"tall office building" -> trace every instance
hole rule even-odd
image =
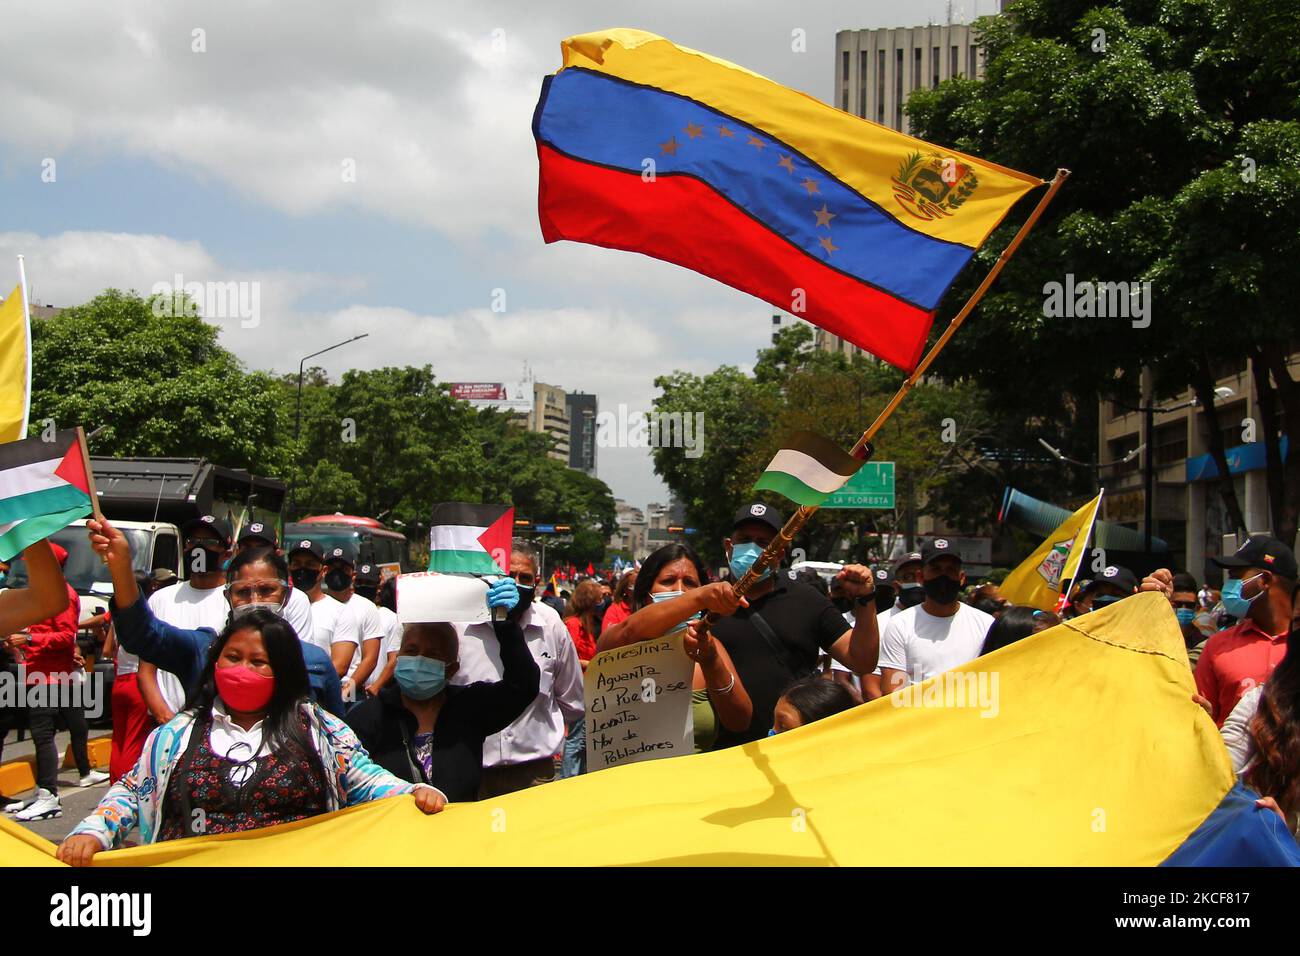
[[[548,456],[566,464],[570,463],[570,423],[566,392],[561,388],[534,381],[533,386],[533,408],[528,420],[529,431],[549,433],[556,441],[556,445]]]
[[[580,392],[575,392],[567,394],[567,409],[569,421],[569,466],[593,477],[596,475],[596,437],[597,399],[596,395]]]

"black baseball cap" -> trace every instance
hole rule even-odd
[[[1103,584],[1113,585],[1128,594],[1133,593],[1138,588],[1138,580],[1133,571],[1125,567],[1110,565],[1100,572],[1084,587],[1083,592],[1085,593]]]
[[[778,533],[784,525],[784,518],[774,507],[761,503],[753,503],[742,507],[737,511],[733,525],[733,530],[746,522],[757,521],[767,525]]]
[[[272,547],[277,547],[277,541],[275,528],[261,522],[251,522],[242,528],[237,539],[238,544],[250,539],[258,539],[266,541]]]
[[[229,546],[231,539],[231,534],[229,526],[223,519],[213,515],[204,515],[187,521],[181,526],[182,538],[187,538],[193,530],[199,527],[207,527],[217,534],[223,545]]]
[[[366,563],[357,566],[356,571],[355,582],[356,586],[375,586],[379,585],[380,575],[378,567],[372,564]]]
[[[353,548],[349,545],[345,545],[332,548],[327,551],[324,556],[324,561],[327,563],[333,561],[341,561],[351,566],[355,566],[355,556]]]
[[[872,576],[876,587],[893,587],[895,583],[893,571],[886,566],[880,566],[872,570]]]
[[[1297,578],[1297,562],[1293,551],[1277,538],[1264,535],[1251,536],[1232,556],[1212,559],[1217,566],[1224,569],[1257,568],[1272,571],[1281,576],[1293,580]]]
[[[323,562],[324,558],[323,550],[318,542],[308,539],[304,539],[295,543],[289,551],[289,556],[295,553],[308,553]]]
[[[896,561],[893,570],[893,574],[896,575],[907,565],[913,563],[919,563],[923,560],[921,552],[910,552]]]
[[[920,552],[920,558],[923,565],[927,565],[942,557],[951,557],[962,563],[961,555],[949,539],[941,537],[924,542]]]

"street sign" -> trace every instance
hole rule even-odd
[[[868,462],[840,489],[829,496],[821,506],[823,508],[892,510],[895,506],[895,462]]]
[[[553,524],[536,524],[533,529],[536,533],[547,534],[553,534],[556,530],[556,526]]]

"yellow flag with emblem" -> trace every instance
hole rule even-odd
[[[1102,497],[1100,493],[1096,498],[1082,506],[1056,528],[1029,557],[1007,576],[1000,587],[1003,597],[1012,604],[1026,605],[1043,610],[1056,610],[1060,603],[1062,593],[1074,579],[1087,549],[1087,545]]]

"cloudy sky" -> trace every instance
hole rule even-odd
[[[637,27],[736,62],[823,99],[830,99],[836,30],[943,22],[950,6],[942,0],[777,3],[758,0],[450,4],[377,0],[367,3],[229,0],[223,2],[64,0],[27,6],[0,31],[0,284],[12,288],[15,253],[24,253],[34,299],[61,307],[82,302],[108,286],[149,292],[158,282],[259,281],[261,320],[254,328],[223,320],[221,341],[251,367],[286,372],[312,351],[365,331],[370,337],[312,361],[335,378],[347,369],[430,363],[442,381],[519,381],[526,361],[538,380],[598,395],[602,411],[650,409],[656,376],[679,368],[703,373],[725,362],[748,367],[771,331],[770,306],[692,273],[648,258],[569,243],[543,244],[536,218],[537,162],[529,124],[543,76],[559,67],[559,39],[611,26]],[[638,506],[668,499],[644,449],[600,448],[597,471],[618,496]],[[953,2],[954,20],[994,12],[994,0]],[[791,49],[795,30],[805,31],[806,52]],[[504,290],[505,312],[492,311],[494,290]],[[344,182],[343,164],[351,162],[356,181]]]

